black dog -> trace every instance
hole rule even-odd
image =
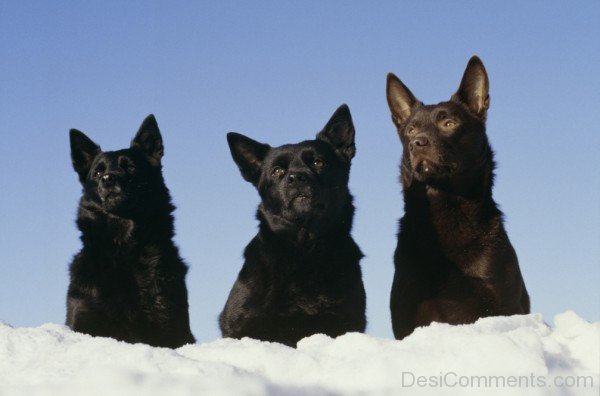
[[[401,219],[395,258],[395,274],[391,295],[391,309],[393,330],[397,340],[407,336],[418,326],[425,326],[434,321],[455,324],[469,323],[486,316],[521,314],[528,313],[530,308],[529,298],[520,271],[516,254],[504,229],[502,215],[492,197],[493,173],[494,167],[493,154],[486,135],[485,121],[489,103],[487,72],[479,58],[473,57],[469,62],[458,90],[449,101],[433,105],[422,105],[395,75],[389,73],[387,83],[387,99],[403,148],[401,175],[405,205],[405,216]]]
[[[83,194],[79,206],[77,224],[82,234],[83,249],[75,256],[70,268],[71,280],[67,297],[67,325],[74,330],[96,336],[105,336],[132,343],[146,343],[154,346],[175,347],[195,342],[189,326],[187,294],[185,279],[187,269],[171,239],[174,234],[172,213],[174,209],[162,176],[161,161],[163,154],[162,139],[154,116],[150,115],[143,122],[129,149],[105,153],[81,131],[70,130],[71,155],[74,168],[83,187]]]
[[[220,318],[220,326],[223,336],[235,338],[248,337],[295,346],[300,339],[316,333],[323,333],[333,337],[352,331],[363,332],[366,326],[365,309],[366,299],[359,262],[363,255],[350,235],[354,209],[348,186],[350,163],[355,153],[354,128],[348,106],[342,105],[315,139],[274,148],[235,133],[229,133],[227,137],[233,158],[245,179],[256,187],[262,200],[258,210],[259,232],[245,249],[245,262],[233,287]]]

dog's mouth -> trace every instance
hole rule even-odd
[[[289,202],[289,206],[292,210],[297,211],[303,212],[310,211],[313,205],[313,195],[309,193],[299,193],[291,198]]]
[[[110,191],[106,193],[101,195],[101,198],[103,202],[112,202],[120,200],[124,199],[123,198],[123,193],[114,191]]]
[[[298,202],[303,203],[308,202],[312,200],[312,194],[302,193],[301,193],[292,198],[292,202]]]
[[[104,209],[110,212],[114,212],[122,209],[131,205],[130,198],[124,191],[120,190],[110,190],[104,192],[100,194],[100,196]]]
[[[413,167],[413,171],[417,179],[424,180],[445,176],[449,176],[453,174],[457,171],[459,167],[457,163],[453,162],[443,161],[433,161],[430,159],[424,159],[417,162],[415,166]]]
[[[295,209],[295,210],[306,211],[323,210],[325,206],[319,198],[319,194],[312,191],[302,191],[292,196],[292,197],[289,201],[289,207]]]
[[[434,165],[430,161],[424,160],[419,162],[418,162],[416,167],[414,169],[416,173],[421,174],[431,174],[433,170]]]

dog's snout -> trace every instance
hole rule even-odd
[[[297,172],[290,172],[287,177],[287,180],[288,184],[301,184],[306,182],[308,178],[306,174]]]
[[[116,181],[116,176],[110,173],[107,173],[102,176],[102,183],[105,187],[109,187],[114,185]]]
[[[415,137],[410,141],[409,147],[411,150],[425,147],[429,145],[429,140],[426,136],[422,135],[419,135]]]

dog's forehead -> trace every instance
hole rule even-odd
[[[326,150],[322,142],[315,140],[307,140],[299,143],[291,144],[287,144],[280,146],[271,148],[267,156],[266,160],[271,161],[283,157],[288,157],[290,158],[308,152],[313,152],[321,154],[324,154]]]
[[[439,114],[441,114],[452,117],[461,117],[464,113],[464,108],[460,105],[454,102],[450,101],[446,101],[435,104],[421,106],[417,108],[412,118],[415,121],[421,122],[435,120]]]
[[[130,149],[121,149],[119,150],[102,152],[95,158],[94,163],[106,162],[111,163],[115,162],[122,158],[132,159],[130,160],[136,161],[139,157],[138,153],[134,150]]]

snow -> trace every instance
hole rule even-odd
[[[540,314],[482,319],[472,325],[454,326],[436,323],[416,330],[411,336],[399,341],[352,333],[333,339],[323,335],[315,335],[301,341],[296,349],[277,344],[248,339],[239,340],[221,339],[211,342],[185,346],[175,350],[156,348],[140,344],[132,345],[105,338],[93,337],[73,332],[63,325],[45,324],[36,328],[14,328],[0,321],[0,395],[92,395],[345,395],[458,395],[462,394],[539,395],[598,395],[600,380],[600,322],[589,323],[571,311],[555,316],[554,327],[547,326]]]

